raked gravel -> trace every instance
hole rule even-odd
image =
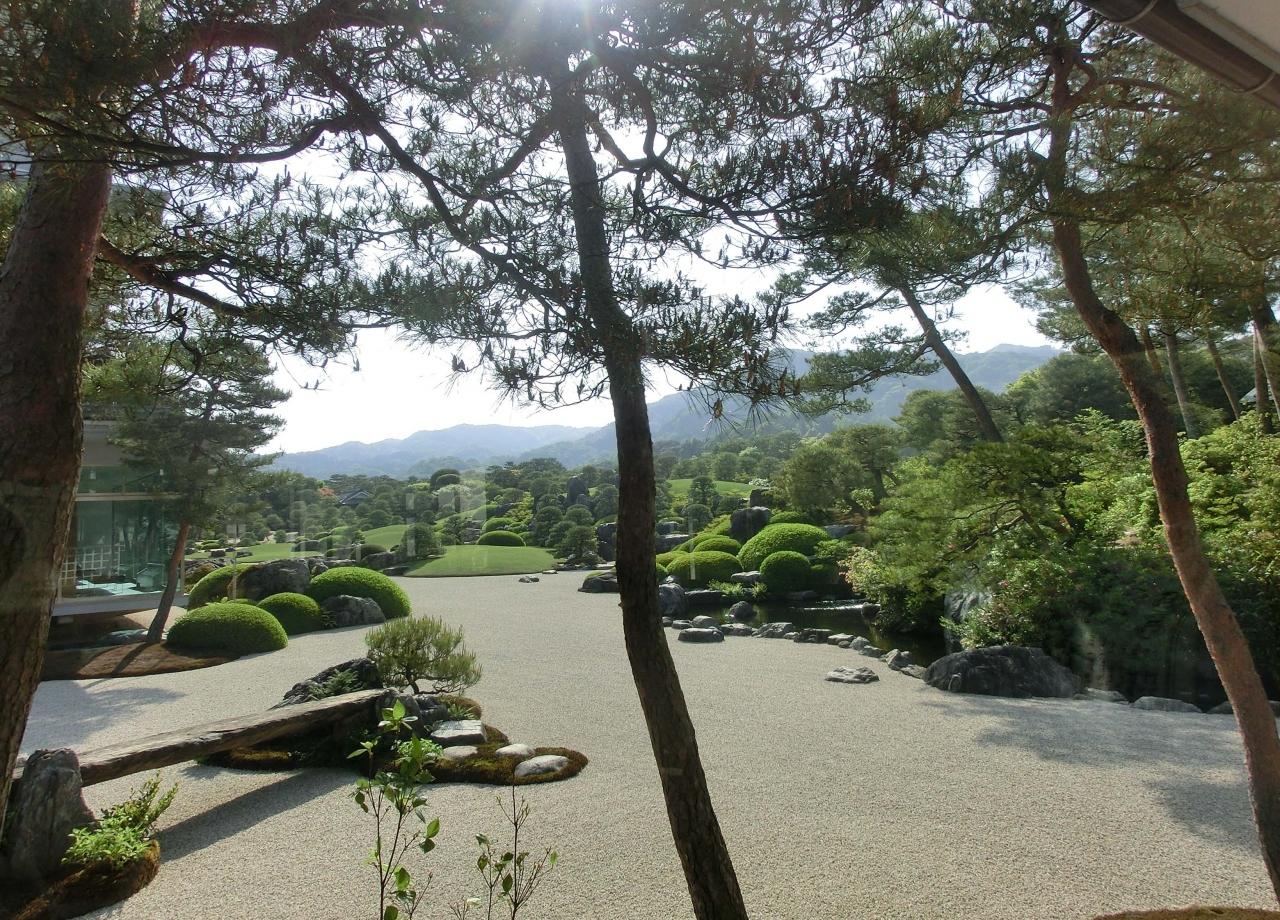
[[[945,694],[838,647],[732,637],[715,645],[678,643],[667,633],[694,720],[714,800],[751,914],[756,918],[912,918],[916,920],[1073,920],[1123,908],[1205,902],[1274,907],[1252,828],[1235,720],[1228,716],[1143,712],[1108,703],[982,698]],[[588,755],[591,765],[571,781],[522,788],[533,809],[530,842],[554,845],[562,861],[524,917],[679,920],[692,916],[626,658],[616,596],[577,594],[578,576],[564,574],[521,585],[514,577],[401,580],[418,610],[462,626],[485,671],[472,693],[515,742],[572,747]],[[337,768],[271,775],[186,765],[164,771],[180,783],[179,797],[160,825],[164,865],[154,883],[130,900],[93,916],[137,920],[374,920],[372,870],[361,863],[370,839],[368,821],[347,797],[354,776]],[[299,636],[284,650],[204,670],[142,678],[42,683],[31,716],[24,749],[66,746],[82,749],[267,708],[294,682],[362,651],[362,628]],[[446,902],[476,892],[473,835],[503,830],[494,787],[442,784],[428,789],[429,811],[442,819],[440,846],[417,864],[436,876],[424,918],[447,917]],[[857,687],[822,680],[837,665],[870,665],[882,680]],[[90,805],[100,808],[125,796],[141,776],[89,788]]]

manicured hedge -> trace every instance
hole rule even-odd
[[[279,621],[267,611],[248,603],[223,602],[207,604],[196,610],[189,611],[175,622],[169,630],[166,643],[175,648],[243,654],[272,651],[283,648],[288,644],[287,634]]]
[[[728,536],[707,534],[694,539],[695,547],[698,551],[709,551],[724,552],[737,555],[742,548],[740,542]]]
[[[488,518],[484,523],[482,527],[482,532],[486,533],[494,531],[510,531],[517,523],[513,518],[500,516]]]
[[[712,581],[728,581],[732,574],[742,571],[739,560],[731,554],[722,552],[708,552],[696,551],[691,553],[683,554],[667,566],[668,572],[685,588],[702,588]]]
[[[815,524],[814,520],[808,515],[797,511],[780,511],[773,514],[770,519],[770,524]]]
[[[656,561],[658,565],[665,567],[669,567],[672,562],[679,557],[686,554],[684,551],[674,550],[669,552],[659,553],[656,557]]]
[[[274,616],[280,623],[289,636],[323,629],[332,625],[320,607],[317,601],[305,595],[291,592],[283,592],[265,598],[257,602],[257,606]]]
[[[506,546],[520,547],[525,545],[523,538],[516,534],[509,531],[495,530],[480,535],[477,541],[477,545]]]
[[[357,561],[364,558],[369,555],[385,553],[389,551],[385,545],[374,543],[365,543],[353,546],[351,558]]]
[[[813,582],[813,573],[812,568],[806,556],[797,552],[785,550],[771,554],[762,561],[760,568],[761,576],[769,591],[782,592],[801,591],[810,588]]]
[[[758,570],[765,559],[774,553],[786,550],[799,553],[806,556],[812,555],[819,543],[830,539],[829,535],[821,528],[806,524],[775,524],[771,523],[744,544],[738,557],[745,571]]]
[[[356,567],[345,566],[331,569],[312,578],[306,592],[309,597],[321,603],[329,598],[342,595],[370,598],[376,602],[387,620],[410,615],[411,609],[408,595],[387,576],[375,571]]]
[[[255,566],[251,564],[229,565],[218,568],[198,580],[188,593],[188,610],[192,610],[221,599],[231,597],[230,587],[233,577],[238,578]]]

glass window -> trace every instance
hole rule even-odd
[[[76,503],[72,528],[72,542],[63,565],[62,596],[79,598],[114,596],[157,592],[163,589],[167,564],[177,539],[177,521],[172,518],[170,502],[156,499],[117,501],[80,501]]]

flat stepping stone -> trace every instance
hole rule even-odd
[[[754,631],[752,627],[742,623],[730,623],[718,627],[720,632],[727,636],[750,636],[754,635]]]
[[[694,628],[716,628],[719,624],[718,618],[706,615],[700,615],[692,618],[691,625]]]
[[[710,628],[690,627],[679,632],[678,637],[679,641],[687,642],[712,643],[724,641],[724,634],[717,628]]]
[[[841,666],[829,671],[824,678],[828,681],[855,684],[864,684],[878,681],[879,677],[873,670],[867,667],[850,668]]]
[[[452,720],[439,723],[431,733],[431,740],[446,748],[462,745],[473,745],[484,744],[488,739],[482,722],[478,719],[468,719],[466,720]]]
[[[495,751],[495,755],[505,757],[528,758],[533,757],[536,753],[535,749],[530,745],[518,743],[512,743],[499,748]]]
[[[445,748],[440,756],[441,761],[452,763],[460,762],[478,754],[478,748],[473,745],[457,745]]]
[[[1181,700],[1152,696],[1143,696],[1133,702],[1132,707],[1136,709],[1148,711],[1179,712],[1191,712],[1198,713],[1202,712],[1198,706]]]
[[[561,755],[541,755],[524,760],[516,766],[513,772],[514,776],[519,778],[542,775],[554,774],[562,771],[568,767],[569,759]]]

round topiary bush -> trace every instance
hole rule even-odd
[[[811,587],[813,580],[813,571],[807,557],[798,552],[783,550],[770,555],[763,560],[760,567],[761,577],[770,591],[781,592],[802,591]]]
[[[370,555],[384,553],[388,552],[388,548],[382,544],[374,543],[364,543],[352,547],[351,558],[358,561]]]
[[[247,603],[223,602],[207,604],[196,610],[189,611],[175,622],[168,632],[166,644],[175,648],[226,652],[237,655],[271,651],[283,648],[288,644],[287,634],[279,621],[265,610]]]
[[[322,604],[329,598],[342,595],[370,598],[376,602],[388,620],[410,615],[411,607],[407,594],[387,576],[372,570],[355,567],[345,567],[331,569],[312,578],[305,594]]]
[[[228,565],[217,568],[200,578],[188,592],[188,610],[193,610],[215,601],[234,596],[232,581],[241,577],[255,565]]]
[[[679,557],[686,554],[684,551],[674,550],[669,552],[659,553],[656,558],[657,564],[664,567],[669,567],[672,562]]]
[[[525,545],[523,538],[516,534],[509,531],[495,530],[480,535],[477,541],[477,545],[502,546],[510,546],[517,547]]]
[[[774,553],[786,550],[799,553],[806,556],[812,555],[819,543],[829,540],[829,535],[821,528],[806,524],[775,524],[771,523],[744,544],[738,557],[745,571],[758,570],[765,559]]]
[[[798,511],[789,511],[775,512],[770,519],[770,524],[815,524],[814,520],[808,515]]]
[[[731,575],[743,570],[738,559],[733,554],[711,551],[696,551],[691,553],[682,554],[667,566],[668,573],[675,578],[678,583],[687,588],[704,588],[710,582],[715,581],[728,582]]]
[[[736,556],[740,551],[742,547],[740,542],[728,536],[708,534],[700,536],[693,541],[697,551],[710,551],[730,553]]]
[[[517,523],[514,519],[509,517],[500,516],[490,518],[485,521],[482,527],[482,532],[486,533],[494,531],[510,531]]]
[[[266,597],[255,605],[268,612],[278,620],[285,631],[290,636],[326,628],[332,625],[322,610],[317,601],[305,595],[291,592],[283,592]]]

